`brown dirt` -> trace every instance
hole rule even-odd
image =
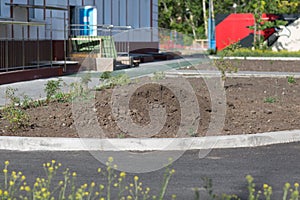
[[[300,61],[284,61],[264,60],[225,60],[229,62],[230,62],[232,66],[237,67],[238,71],[253,71],[278,72],[300,72]],[[213,62],[211,63],[205,63],[198,65],[195,67],[186,67],[181,69],[188,70],[195,70],[196,68],[199,70],[204,70],[211,69],[211,65]]]
[[[292,84],[288,83],[287,78],[255,78],[228,78],[224,85],[227,99],[225,125],[221,133],[215,133],[218,135],[250,134],[264,132],[285,130],[300,129],[300,79],[296,79],[296,83]],[[71,103],[63,103],[53,102],[45,106],[24,110],[30,116],[29,127],[12,131],[7,129],[8,122],[4,120],[0,111],[0,131],[1,135],[19,136],[56,137],[78,137],[74,122]],[[135,123],[140,124],[145,124],[149,123],[149,115],[148,110],[158,105],[166,108],[167,114],[167,120],[162,130],[153,137],[179,137],[176,133],[179,127],[181,112],[178,100],[172,92],[168,88],[154,84],[147,84],[137,90],[131,98],[130,103],[130,110],[129,114]],[[123,132],[118,128],[110,107],[112,91],[110,88],[96,93],[95,110],[97,114],[98,121],[105,133],[105,137],[131,137],[129,133]],[[206,135],[212,112],[210,99],[208,91],[204,81],[198,78],[188,79],[193,87],[199,101],[200,122],[197,136],[202,136]],[[264,102],[267,97],[273,97],[277,102],[271,103]],[[188,132],[185,137],[192,136]]]

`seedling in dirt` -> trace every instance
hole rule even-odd
[[[5,92],[6,101],[7,99],[9,102],[9,104],[14,105],[20,105],[20,98],[15,95],[15,91],[16,92],[19,90],[15,88],[8,87]]]
[[[288,83],[292,84],[296,83],[296,81],[294,77],[295,76],[289,76],[287,77]]]
[[[191,128],[190,127],[188,134],[190,137],[197,137],[197,133]]]
[[[60,92],[62,86],[61,84],[62,80],[60,79],[56,80],[49,80],[46,84],[46,86],[44,90],[46,93],[46,94],[47,101],[51,101],[49,100],[56,95],[56,94]]]
[[[97,90],[113,88],[116,86],[122,86],[127,85],[131,83],[131,80],[127,74],[119,74],[115,76],[111,76],[110,78],[106,79],[101,79],[100,77],[100,80],[103,80],[99,87],[98,86]]]
[[[88,85],[89,82],[91,82],[91,74],[89,73],[85,73],[81,78],[81,83],[85,85]]]
[[[100,77],[100,80],[104,80],[109,79],[113,76],[112,75],[110,71],[106,71],[102,73]]]
[[[275,103],[277,101],[276,98],[272,97],[268,97],[264,99],[264,102],[267,103]]]
[[[155,72],[154,71],[153,76],[151,79],[155,81],[161,80],[165,78],[165,73],[163,72]]]
[[[232,64],[231,60],[224,59],[224,57],[222,57],[218,60],[214,60],[214,64],[221,73],[222,80],[225,81],[226,79],[226,73],[236,73],[238,72],[238,68]]]

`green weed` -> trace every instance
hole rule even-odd
[[[48,102],[58,93],[62,90],[61,89],[62,85],[61,86],[62,80],[60,79],[56,80],[49,80],[46,84],[46,86],[44,90],[46,94],[46,98]]]
[[[264,103],[275,103],[277,101],[275,97],[267,97],[264,99]]]
[[[292,84],[296,83],[296,81],[294,77],[295,76],[288,76],[287,79],[288,83]]]

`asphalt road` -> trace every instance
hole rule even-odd
[[[194,199],[193,187],[204,187],[202,178],[207,177],[212,179],[214,192],[218,194],[226,193],[239,195],[243,199],[247,199],[247,184],[244,176],[249,174],[254,177],[257,187],[261,187],[263,183],[267,183],[273,186],[274,195],[274,199],[282,199],[282,188],[285,182],[300,182],[300,170],[299,166],[300,154],[300,143],[290,143],[292,144],[277,145],[254,148],[226,149],[212,150],[205,158],[199,159],[198,155],[199,151],[188,151],[180,158],[173,163],[173,168],[177,171],[172,178],[168,188],[168,195],[172,194],[176,194],[178,199]],[[78,175],[78,182],[82,183],[102,180],[97,178],[97,170],[99,166],[103,168],[103,165],[88,152],[22,152],[0,151],[0,162],[4,163],[5,160],[10,160],[10,169],[20,170],[27,175],[29,184],[36,176],[43,176],[44,172],[41,166],[43,162],[49,161],[53,159],[62,162],[64,168],[69,167],[72,171],[76,171]],[[163,177],[164,169],[161,170],[142,174],[138,174],[144,186],[150,186],[152,190],[158,192],[161,181]],[[208,199],[204,195],[204,189],[201,188],[202,199]],[[60,180],[63,176],[59,176],[56,180]],[[129,165],[134,165],[134,163],[126,163]],[[133,156],[138,153],[132,153]],[[132,176],[136,174],[129,174]]]

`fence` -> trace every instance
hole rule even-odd
[[[48,25],[45,29],[46,24],[42,24],[23,22],[25,23],[16,22],[0,21],[0,28],[1,31],[0,36],[0,71],[7,71],[20,69],[37,68],[44,66],[52,66],[52,38],[47,39],[46,35],[47,29],[52,28]]]
[[[92,53],[97,54],[98,57],[117,57],[117,55],[129,55],[130,47],[129,37],[131,28],[130,26],[124,26],[102,25],[89,25],[73,24],[69,26],[68,31],[70,33],[69,38],[69,56],[74,56],[87,53]]]

